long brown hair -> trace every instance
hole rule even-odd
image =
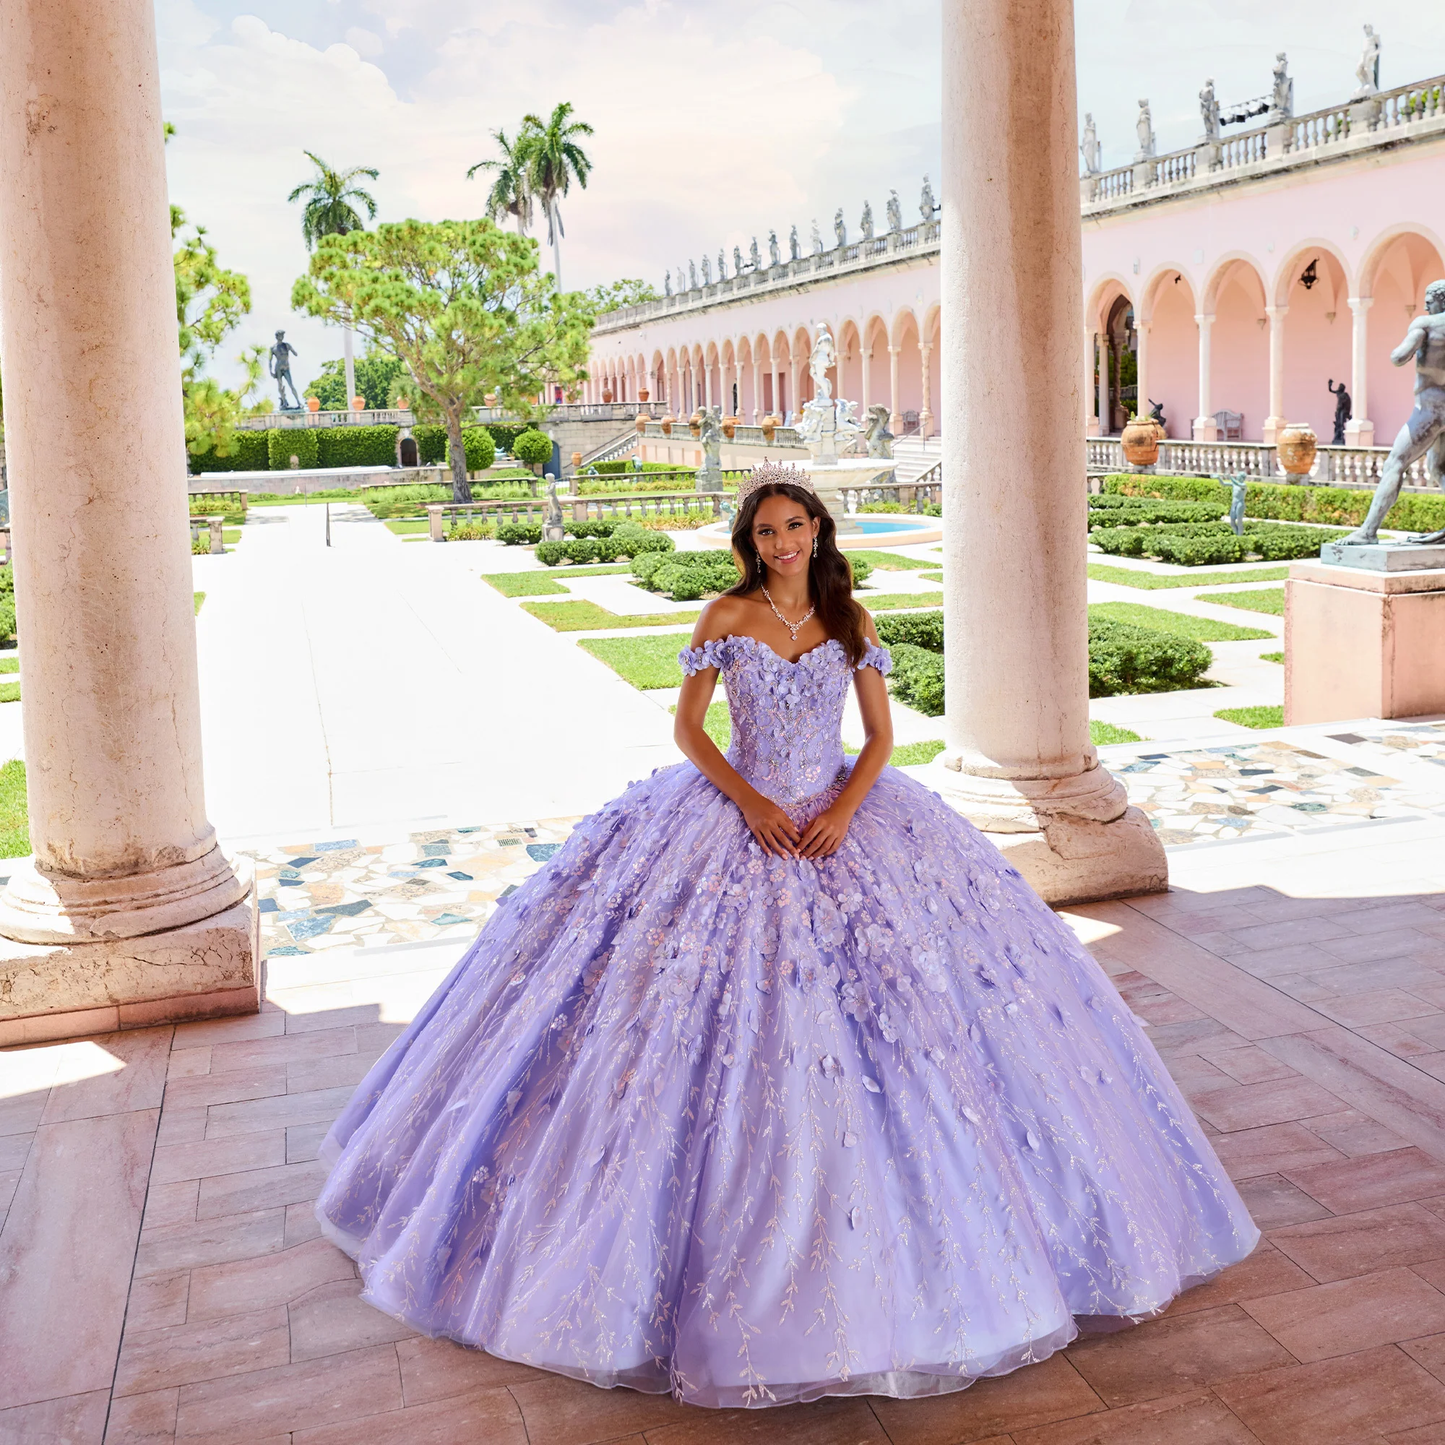
[[[784,497],[799,504],[819,525],[816,555],[811,558],[808,575],[810,597],[818,618],[830,637],[840,642],[854,667],[862,661],[867,644],[865,610],[852,596],[852,568],[837,545],[835,521],[811,490],[797,484],[779,481],[768,482],[749,494],[739,507],[731,531],[731,544],[744,578],[725,595],[746,596],[766,585],[766,570],[752,541],[752,529],[759,504],[772,497]]]

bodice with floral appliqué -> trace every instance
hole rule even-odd
[[[842,714],[854,670],[840,641],[831,638],[790,663],[766,644],[747,636],[731,636],[682,650],[678,660],[689,677],[709,667],[719,668],[727,694],[732,731],[726,760],[763,795],[782,805],[800,804],[826,791],[837,779],[846,764],[841,735]],[[886,676],[893,666],[887,649],[869,644],[858,667],[872,666]]]

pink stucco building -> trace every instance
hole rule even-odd
[[[1347,384],[1354,406],[1345,441],[1354,446],[1389,444],[1411,408],[1412,373],[1388,362],[1429,282],[1445,276],[1445,77],[1435,77],[1299,117],[1271,114],[1256,128],[1081,178],[1085,292],[1081,301],[1091,433],[1116,434],[1137,402],[1135,389],[1162,406],[1170,437],[1214,441],[1238,415],[1241,440],[1269,443],[1286,421],[1308,421],[1324,443],[1331,439],[1336,400],[1327,383]],[[888,403],[896,433],[940,431],[937,349],[939,341],[938,221],[922,220],[829,250],[753,269],[604,317],[595,330],[585,401],[658,399],[682,415],[711,402],[747,421],[794,411],[809,396],[805,357],[821,321],[831,326],[840,354],[834,389],[854,401]]]

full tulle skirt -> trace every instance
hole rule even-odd
[[[1092,958],[987,841],[917,782],[888,768],[864,800],[838,853],[817,863],[768,857],[751,838],[736,807],[688,763],[657,772],[584,821],[544,868],[501,904],[472,947],[360,1087],[322,1146],[331,1172],[316,1208],[325,1233],[358,1261],[367,1301],[419,1330],[605,1386],[624,1385],[707,1406],[759,1406],[847,1393],[931,1395],[1044,1358],[1084,1328],[1112,1328],[1159,1313],[1176,1294],[1249,1254],[1259,1233],[1145,1034]],[[803,822],[836,796],[836,786],[795,814]]]

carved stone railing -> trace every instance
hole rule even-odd
[[[601,335],[674,315],[701,310],[742,298],[750,299],[804,283],[895,264],[938,252],[940,223],[937,219],[828,250],[769,265],[652,301],[606,313],[599,318],[592,334]]]
[[[1242,473],[1262,481],[1283,482],[1292,480],[1280,467],[1275,446],[1259,443],[1162,440],[1155,474],[1198,476]],[[1305,484],[1374,489],[1391,450],[1384,447],[1319,446],[1313,471],[1306,477],[1297,479]],[[1086,442],[1086,465],[1089,472],[1129,472],[1134,469],[1125,460],[1119,438],[1087,437]],[[1428,487],[1424,457],[1409,466],[1404,480],[1407,486]]]
[[[416,424],[413,412],[405,408],[335,411],[278,411],[241,418],[236,424],[237,429],[252,430],[267,430],[285,428],[327,428],[351,425],[395,425],[409,428]]]
[[[635,401],[602,403],[560,403],[541,409],[544,413],[539,424],[573,421],[603,421],[632,422],[641,412],[658,419],[667,411],[665,403],[650,400],[645,402]],[[493,422],[518,423],[523,419],[504,408],[483,406],[471,407],[476,424]]]
[[[733,438],[724,438],[723,445],[743,445],[776,448],[780,450],[794,450],[806,453],[807,447],[794,428],[781,426],[774,428],[774,434],[771,440],[766,438],[761,426],[735,425]],[[647,426],[645,435],[648,440],[700,440],[693,436],[685,420],[674,423],[670,435],[664,435],[660,425],[654,422]]]
[[[1437,76],[1300,116],[1278,120],[1211,142],[1205,142],[1080,178],[1082,208],[1086,217],[1315,162],[1393,144],[1416,137],[1445,136],[1445,76]]]
[[[941,480],[927,481],[921,478],[912,483],[882,483],[856,487],[841,486],[838,491],[847,511],[858,513],[867,503],[898,502],[905,513],[923,513],[928,505],[942,505]],[[941,462],[934,470],[941,472]]]
[[[724,494],[717,492],[676,492],[638,496],[558,497],[573,521],[595,520],[658,519],[683,515],[695,511],[710,511],[714,517],[720,516]],[[545,519],[548,501],[544,498],[539,500],[513,499],[467,503],[428,504],[429,536],[432,541],[445,541],[446,526],[460,519],[475,517],[500,524],[511,523],[541,524]]]

